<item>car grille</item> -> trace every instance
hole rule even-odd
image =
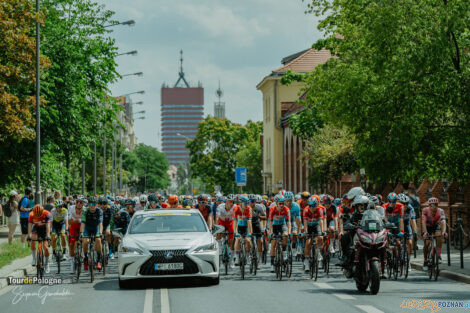
[[[190,274],[194,274],[199,272],[199,270],[196,263],[187,256],[185,254],[187,250],[151,250],[152,257],[143,264],[140,268],[139,274],[144,275],[167,275]],[[183,270],[155,270],[154,267],[155,263],[183,263]],[[173,258],[168,260],[165,256],[169,252],[173,253]]]

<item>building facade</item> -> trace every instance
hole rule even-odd
[[[280,80],[287,70],[300,73],[305,73],[313,71],[315,67],[326,62],[332,56],[328,50],[308,49],[281,59],[282,67],[274,70],[257,85],[257,89],[261,91],[263,96],[263,193],[275,193],[282,189],[288,188],[296,193],[308,189],[308,171],[299,158],[304,146],[300,139],[293,135],[287,124],[282,120],[283,114],[292,109],[302,95],[304,83],[294,82],[288,86],[281,84]],[[285,160],[290,160],[299,166],[289,165]]]
[[[120,97],[115,97],[117,104],[124,109],[118,113],[118,120],[124,127],[117,126],[118,133],[114,136],[116,141],[120,141],[122,145],[131,151],[136,147],[137,141],[134,131],[133,106],[133,103],[130,96],[124,96]]]

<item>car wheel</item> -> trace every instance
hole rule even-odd
[[[119,284],[119,288],[124,289],[128,289],[132,287],[132,281],[130,280],[122,280],[120,279],[118,280]]]
[[[220,276],[216,277],[218,278],[211,278],[209,282],[210,282],[210,285],[219,285],[220,281]]]

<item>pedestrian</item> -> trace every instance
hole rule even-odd
[[[59,201],[62,197],[61,191],[57,190],[55,190],[54,195],[55,203],[56,203],[58,199]]]
[[[22,247],[24,248],[25,247],[25,243],[26,237],[28,233],[28,224],[29,224],[28,220],[30,212],[32,208],[30,204],[30,196],[32,196],[32,190],[29,186],[25,190],[25,194],[21,199],[19,203],[20,218],[21,232],[22,233],[21,238]]]
[[[12,190],[10,193],[9,198],[5,206],[4,211],[5,209],[5,214],[7,217],[7,224],[9,229],[8,238],[8,243],[11,244],[13,239],[16,228],[18,226],[19,222],[18,198],[18,194],[16,191]],[[8,214],[6,214],[7,212],[8,210]]]

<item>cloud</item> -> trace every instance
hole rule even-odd
[[[198,27],[209,35],[215,39],[229,40],[233,43],[243,46],[252,44],[258,36],[267,36],[271,32],[264,26],[254,17],[245,17],[235,13],[237,12],[230,8],[222,6],[214,2],[210,5],[207,3],[204,4],[191,2],[177,4],[176,13],[191,22],[192,27]]]

